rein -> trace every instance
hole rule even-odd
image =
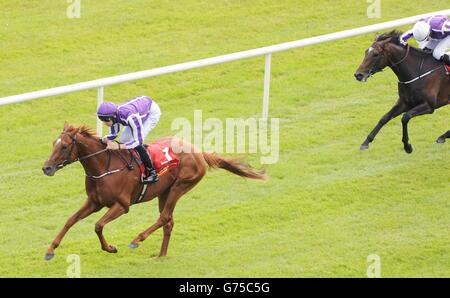
[[[69,136],[73,140],[72,145],[70,150],[67,156],[66,160],[65,160],[56,167],[58,168],[62,168],[75,162],[80,161],[86,160],[92,157],[96,156],[105,152],[109,152],[109,157],[107,165],[105,170],[106,172],[100,175],[86,175],[86,177],[95,179],[99,179],[112,174],[120,172],[126,169],[131,170],[133,169],[132,163],[133,159],[133,156],[129,164],[124,157],[119,153],[119,158],[125,163],[125,167],[116,170],[108,171],[111,159],[111,151],[106,148],[85,156],[79,157],[71,161],[71,157],[75,143],[79,143],[87,147],[85,144],[77,140],[77,135],[73,136],[65,132],[62,133]]]
[[[431,70],[416,77],[415,78],[408,81],[398,81],[399,84],[402,84],[407,85],[417,81],[431,74],[443,66],[439,66]],[[406,54],[400,61],[393,63],[389,57],[388,55],[388,59],[391,64],[391,68],[398,66],[402,63],[408,58],[410,51],[410,46],[408,43]],[[420,66],[419,73],[422,69],[422,67],[424,62],[424,58],[423,58]]]
[[[111,151],[107,151],[110,153],[107,165],[105,170],[106,172],[100,175],[87,175],[86,173],[86,177],[94,179],[99,179],[104,177],[110,175],[120,172],[126,169],[130,170],[134,169],[132,165],[133,157],[131,157],[131,160],[129,164],[122,155],[118,152],[120,159],[124,162],[125,166],[122,168],[109,171],[108,170],[111,160]],[[102,153],[102,150],[83,158],[84,159],[88,158],[95,155]],[[108,150],[109,149],[105,149],[103,150]]]
[[[437,67],[411,80],[402,82],[403,81],[400,81],[397,83],[407,85],[412,83],[425,77],[431,74],[442,67],[441,65]]]
[[[388,55],[388,59],[391,64],[391,67],[395,67],[399,65],[405,61],[409,55],[410,51],[410,47],[411,48],[409,44],[407,46],[407,50],[406,54],[400,61],[393,63],[392,62],[390,58],[389,57]]]

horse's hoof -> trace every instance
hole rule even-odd
[[[45,256],[45,260],[48,261],[52,259],[55,255],[54,253],[46,253]]]
[[[130,243],[128,246],[129,248],[134,249],[139,247],[139,244],[135,243]]]
[[[409,144],[404,147],[406,153],[411,154],[413,152],[413,148],[411,144]]]
[[[107,252],[112,253],[116,253],[119,251],[116,249],[117,248],[111,245],[109,245],[109,250],[108,248]]]
[[[436,142],[436,143],[441,144],[445,143],[446,141],[446,139],[441,137],[437,139]]]
[[[360,146],[360,150],[363,151],[369,149],[369,145],[366,145],[364,144]]]

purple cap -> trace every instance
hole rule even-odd
[[[114,116],[115,118],[117,111],[117,107],[114,103],[110,102],[103,102],[99,107],[97,113],[98,116]]]

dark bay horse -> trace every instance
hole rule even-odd
[[[159,256],[166,256],[171,232],[174,226],[173,213],[176,204],[180,197],[193,188],[204,176],[208,168],[221,168],[243,177],[264,180],[266,176],[264,170],[257,170],[235,158],[225,157],[198,151],[194,146],[182,140],[167,138],[158,140],[170,144],[173,151],[177,153],[179,164],[161,176],[159,182],[148,186],[146,193],[141,197],[143,187],[140,181],[140,173],[139,166],[129,150],[106,150],[106,145],[85,126],[75,127],[66,124],[62,133],[53,144],[53,151],[43,167],[43,172],[49,176],[53,176],[57,170],[76,161],[80,161],[86,174],[85,184],[87,199],[83,206],[69,218],[64,226],[48,248],[45,259],[50,261],[54,256],[54,252],[67,232],[76,222],[105,207],[110,208],[95,225],[95,231],[100,241],[102,250],[115,254],[118,250],[113,246],[108,244],[102,232],[105,225],[115,219],[129,211],[130,206],[137,203],[146,202],[158,196],[160,216],[157,222],[141,233],[130,243],[129,248],[135,248],[152,233],[163,226],[163,240]],[[183,151],[178,148],[173,148],[174,144],[183,148],[191,149]]]
[[[363,62],[356,71],[355,76],[358,81],[365,81],[374,74],[389,66],[399,79],[398,90],[399,97],[396,103],[389,112],[384,115],[376,126],[367,137],[359,149],[363,150],[368,149],[370,144],[383,126],[391,120],[403,113],[402,122],[403,132],[402,141],[404,145],[404,150],[408,153],[412,153],[413,149],[409,143],[408,128],[408,122],[414,117],[426,114],[431,114],[437,109],[450,103],[450,76],[446,75],[446,70],[443,63],[434,59],[429,53],[400,43],[399,39],[401,32],[393,31],[376,37],[375,41],[366,52]],[[445,139],[450,137],[450,131],[438,138],[437,143],[445,143]]]

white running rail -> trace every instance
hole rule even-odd
[[[151,77],[183,71],[218,64],[259,56],[265,55],[265,68],[264,85],[263,108],[262,118],[267,120],[269,109],[269,98],[270,76],[271,57],[273,53],[284,51],[292,49],[360,35],[402,26],[414,23],[424,17],[437,14],[444,15],[450,15],[450,9],[409,17],[396,20],[338,32],[299,40],[230,54],[188,62],[121,75],[79,83],[48,89],[11,96],[0,98],[0,106],[25,101],[69,93],[96,88],[98,89],[98,95],[97,97],[98,105],[103,102],[103,91],[105,86],[117,84]],[[97,133],[101,135],[102,126],[100,121],[97,122]]]

